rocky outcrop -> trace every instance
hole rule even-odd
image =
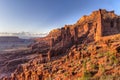
[[[70,47],[74,44],[78,44],[87,43],[95,41],[100,40],[102,37],[120,33],[120,29],[118,28],[120,28],[119,23],[120,25],[120,20],[119,22],[120,17],[115,14],[114,15],[114,11],[107,11],[103,9],[99,9],[98,11],[94,11],[93,13],[88,16],[86,15],[81,18],[77,21],[78,22],[72,25],[65,25],[63,28],[59,29],[55,29],[50,32],[45,38],[39,40],[39,42],[43,42],[47,44],[48,46],[49,44],[49,50],[51,47],[56,50],[65,47],[63,48],[67,48],[65,50]]]
[[[77,49],[75,45],[73,46],[72,46],[66,55],[62,57],[58,56],[52,57],[50,53],[52,53],[51,50],[48,54],[48,56],[44,54],[41,54],[37,57],[25,64],[23,64],[16,69],[14,73],[11,74],[11,77],[7,77],[2,80],[44,80],[48,79],[62,80],[66,80],[71,79],[69,80],[83,79],[83,80],[87,78],[88,80],[90,79],[94,80],[99,79],[97,80],[105,79],[109,80],[110,78],[114,80],[114,79],[116,80],[120,78],[119,75],[120,75],[119,71],[120,67],[119,63],[120,61],[120,53],[115,51],[119,51],[119,46],[118,47],[114,45],[119,45],[119,43],[120,41],[117,39],[110,42],[108,43],[112,45],[108,45],[104,46],[105,44],[103,46],[103,42],[97,42],[90,43],[86,45],[78,45],[78,47]],[[115,48],[112,47],[115,46]],[[109,77],[110,76],[112,77]]]

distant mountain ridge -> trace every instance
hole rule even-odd
[[[36,37],[43,37],[47,35],[47,33],[36,33],[24,32],[18,32],[14,33],[6,32],[0,32],[0,36],[17,36],[21,38],[25,38],[26,39]]]

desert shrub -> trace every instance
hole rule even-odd
[[[116,64],[114,65],[118,64],[118,60],[113,52],[107,52],[106,51],[105,56],[107,56],[110,62],[110,65]]]
[[[83,60],[83,64],[82,64],[85,71],[86,69],[87,64],[86,66],[87,60]]]
[[[98,58],[100,58],[104,56],[104,53],[100,53],[96,56],[98,56]]]
[[[98,71],[98,67],[99,68],[97,64],[91,63],[91,68],[93,69],[97,69]]]
[[[102,75],[99,80],[114,80],[114,77],[111,75]]]
[[[82,66],[83,65],[84,72],[83,70],[83,75],[80,79],[79,77],[78,80],[89,80],[91,77],[91,73],[87,70],[86,69],[87,65],[87,61],[90,59],[84,59]]]
[[[101,64],[99,64],[99,69],[103,74],[105,71],[105,69],[103,65]]]
[[[82,80],[81,77],[79,77],[75,80]]]
[[[110,63],[111,65],[116,64],[114,65],[118,64],[118,60],[114,54],[111,54],[110,58],[109,56]]]
[[[82,77],[83,80],[89,80],[91,76],[91,73],[88,71],[84,71],[84,73]]]
[[[109,52],[109,51],[105,53],[105,56],[109,57],[111,55],[109,54],[113,54]]]
[[[77,78],[77,80],[90,80],[91,76],[91,73],[88,71],[84,71],[84,73],[82,77]]]
[[[70,73],[66,72],[64,74],[65,77],[69,76],[69,74]]]

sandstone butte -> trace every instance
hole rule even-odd
[[[116,15],[113,11],[107,11],[104,9],[100,9],[96,11],[94,11],[88,16],[86,15],[79,19],[75,24],[71,25],[66,25],[63,27],[59,29],[52,30],[46,37],[41,38],[37,38],[35,39],[35,43],[30,45],[31,51],[27,54],[37,54],[37,56],[30,60],[21,64],[17,65],[17,68],[13,69],[12,73],[9,75],[5,76],[0,80],[120,80],[120,16]],[[9,65],[14,66],[16,63],[12,64]],[[8,65],[8,70],[6,71],[9,71],[9,67]]]

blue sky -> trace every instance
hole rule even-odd
[[[98,9],[101,8],[109,10],[115,10],[115,13],[119,15],[120,13],[120,1],[118,0],[0,0],[0,32],[21,32],[21,31],[37,33],[44,33],[48,32],[53,29],[56,28],[62,27],[66,24],[71,24],[75,23],[78,19],[84,15],[89,14],[93,11]]]

